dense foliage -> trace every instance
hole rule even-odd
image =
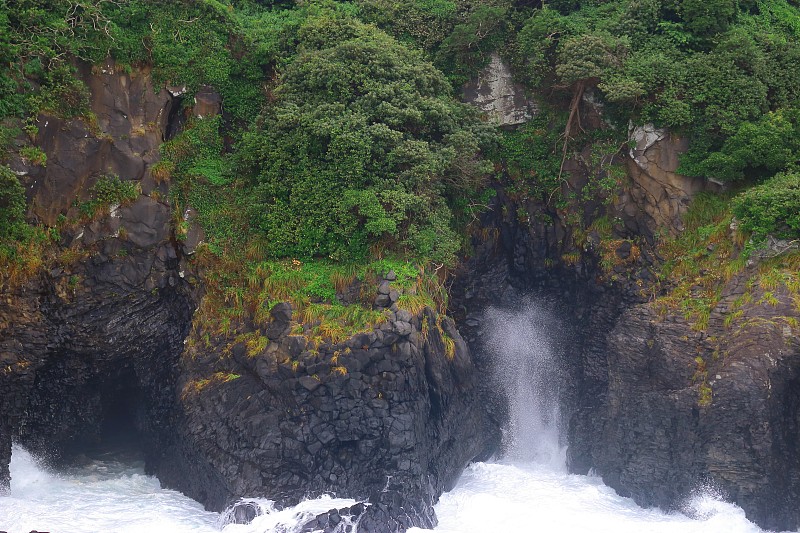
[[[800,11],[784,0],[758,2],[675,0],[638,0],[627,2],[560,2],[536,11],[525,23],[515,39],[518,45],[517,64],[531,84],[568,88],[595,88],[601,93],[622,126],[629,119],[639,123],[651,121],[686,133],[692,141],[692,151],[684,161],[683,170],[688,174],[737,180],[750,165],[776,172],[770,154],[757,154],[754,162],[743,161],[747,154],[730,154],[742,140],[761,145],[774,141],[775,136],[762,120],[764,114],[771,111],[790,122],[800,95]],[[797,161],[798,152],[789,138],[781,142]],[[725,143],[732,135],[740,136],[731,146]]]
[[[780,238],[795,239],[800,239],[800,173],[793,172],[779,174],[774,177],[736,197],[733,203],[733,212],[740,221],[742,229],[752,232],[756,237],[763,237],[770,234]]]
[[[450,224],[451,214],[445,198],[448,192],[466,195],[478,189],[487,169],[477,156],[483,140],[472,108],[456,102],[444,77],[429,62],[382,32],[346,16],[329,13],[309,18],[298,30],[299,54],[286,68],[276,91],[276,102],[267,111],[259,126],[247,135],[240,151],[243,173],[256,177],[259,202],[258,225],[268,237],[270,251],[277,256],[328,256],[338,259],[365,256],[369,245],[377,242],[383,249],[409,250],[416,256],[450,262],[460,243]]]
[[[24,189],[19,182],[16,175],[7,167],[0,165],[0,241],[5,240],[16,240],[20,238],[24,235],[26,226],[24,218],[26,204],[25,203]]]
[[[795,0],[553,0],[538,3],[509,0],[333,1],[191,0],[0,0],[0,164],[12,151],[43,165],[47,160],[36,148],[35,116],[41,112],[93,122],[87,90],[75,68],[81,61],[100,62],[111,55],[122,68],[150,65],[158,82],[187,89],[187,104],[193,92],[208,84],[223,96],[223,117],[191,122],[162,151],[163,161],[152,169],[157,180],[170,180],[177,213],[193,205],[216,250],[253,241],[273,259],[289,257],[361,260],[377,251],[390,251],[421,259],[451,262],[461,243],[459,223],[479,196],[490,166],[482,159],[490,155],[513,196],[533,196],[564,211],[572,199],[611,198],[616,179],[611,161],[624,142],[629,123],[653,122],[688,136],[692,145],[680,168],[687,174],[751,184],[785,173],[737,200],[738,212],[746,219],[744,204],[784,193],[800,157],[800,10]],[[456,97],[462,83],[484,66],[493,51],[499,51],[521,81],[542,100],[540,117],[516,131],[502,133],[495,148],[488,130]],[[0,239],[19,238],[19,193],[15,175],[3,175],[4,209]],[[585,163],[593,175],[584,191],[562,191],[564,160],[571,152],[587,154]],[[585,97],[603,106],[603,131],[586,131],[579,111]],[[791,227],[790,200],[773,224],[753,223],[755,234]]]

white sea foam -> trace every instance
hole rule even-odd
[[[227,523],[223,514],[205,511],[201,504],[176,491],[163,489],[157,478],[145,475],[141,464],[127,464],[112,460],[93,461],[82,467],[61,473],[52,473],[23,448],[14,445],[11,464],[12,481],[10,494],[0,496],[0,530],[10,533],[27,533],[33,530],[61,533],[217,533],[292,533],[317,514],[354,505],[357,501],[350,499],[338,499],[327,496],[301,503],[294,507],[277,510],[269,500],[250,500],[262,510],[263,514],[247,525]]]

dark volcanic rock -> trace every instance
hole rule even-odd
[[[154,87],[148,69],[121,70],[111,62],[96,66],[79,65],[80,76],[90,88],[95,124],[40,115],[38,144],[47,154],[47,167],[34,167],[19,158],[11,162],[29,194],[31,219],[51,225],[66,217],[62,240],[46,272],[13,287],[3,286],[0,310],[0,488],[8,486],[11,437],[35,452],[45,452],[59,462],[70,462],[76,455],[128,443],[144,450],[147,471],[217,510],[241,496],[266,496],[285,504],[327,491],[368,502],[349,510],[370,532],[399,531],[415,525],[434,526],[433,505],[443,490],[450,488],[470,460],[487,452],[494,437],[481,409],[471,357],[453,324],[428,310],[415,316],[396,308],[401,293],[390,285],[398,276],[392,271],[371,290],[391,321],[336,345],[318,344],[292,331],[296,324],[290,304],[277,304],[263,330],[249,322],[241,327],[270,341],[252,354],[248,344],[213,335],[200,344],[194,336],[206,336],[201,323],[187,340],[194,312],[203,294],[202,280],[186,260],[203,239],[202,231],[192,231],[183,245],[176,237],[166,183],[156,183],[150,172],[162,142],[179,131],[185,113],[177,112],[176,92]],[[79,218],[77,205],[89,199],[92,186],[108,174],[135,183],[139,197],[125,205],[115,205],[89,222]],[[221,112],[221,99],[212,89],[199,90],[193,114],[210,116]],[[343,304],[359,300],[366,289],[361,280],[337,295]],[[236,520],[252,520],[252,509],[240,507]],[[192,227],[193,211],[189,208],[180,217]],[[456,347],[448,351],[439,323]],[[326,514],[327,525],[342,519],[343,514]]]
[[[480,374],[490,373],[492,362],[480,350],[481,309],[510,302],[523,293],[555,303],[572,323],[570,344],[560,365],[566,375],[562,411],[566,423],[569,468],[581,474],[594,469],[610,487],[644,505],[656,505],[669,509],[680,507],[694,490],[712,486],[746,511],[748,518],[765,528],[796,529],[800,524],[800,338],[797,331],[798,307],[786,288],[774,290],[767,305],[762,288],[748,288],[747,280],[756,273],[757,264],[722,286],[722,301],[711,314],[707,330],[699,333],[679,314],[659,315],[642,297],[641,287],[655,280],[650,270],[659,255],[642,240],[638,240],[638,257],[630,242],[622,241],[611,250],[619,262],[610,281],[587,253],[576,265],[559,263],[570,246],[566,230],[554,216],[550,227],[542,222],[546,207],[527,205],[532,216],[525,224],[501,213],[516,213],[518,205],[506,204],[494,208],[487,220],[488,230],[472,242],[475,252],[454,283],[450,301],[461,330],[471,345]],[[484,381],[482,391],[492,418],[502,425],[506,417],[505,398]],[[739,308],[744,315],[726,326],[736,301],[749,291],[753,303]],[[500,191],[497,203],[508,202]],[[639,220],[644,228],[653,220]]]
[[[0,439],[0,466],[7,467],[10,455],[9,434],[30,449],[64,461],[97,445],[114,445],[114,438],[141,442],[150,459],[169,438],[169,424],[177,375],[175,363],[188,330],[194,305],[185,283],[177,274],[179,263],[168,242],[146,249],[130,248],[124,259],[90,261],[70,267],[70,274],[53,279],[40,278],[28,284],[22,292],[6,293],[0,302],[0,366],[11,370],[0,374],[0,411],[4,425]]]
[[[418,325],[422,319],[432,325],[425,336],[410,322],[398,322],[411,330],[405,338],[394,337],[387,345],[375,332],[360,334],[341,344],[321,344],[315,353],[293,347],[296,336],[290,335],[273,342],[266,352],[243,364],[235,360],[222,361],[195,353],[183,358],[185,376],[233,375],[237,378],[212,380],[200,388],[193,385],[197,379],[187,381],[180,399],[186,416],[176,429],[178,448],[170,450],[159,470],[165,481],[215,509],[223,509],[235,496],[265,496],[284,504],[295,504],[306,496],[330,492],[370,503],[362,520],[373,522],[367,531],[400,531],[412,526],[431,527],[436,522],[432,507],[441,492],[451,487],[468,462],[487,451],[491,436],[479,404],[473,367],[468,350],[452,324],[447,334],[457,338],[455,356],[449,361],[433,312],[427,311],[418,317],[404,316]]]
[[[90,105],[97,122],[90,127],[82,120],[67,121],[40,115],[38,142],[47,155],[47,168],[29,168],[19,161],[13,162],[31,200],[29,215],[39,222],[53,225],[61,214],[74,221],[61,231],[64,246],[55,268],[14,286],[2,285],[0,308],[0,408],[0,486],[7,484],[11,437],[34,451],[45,452],[55,460],[65,461],[96,446],[117,446],[129,441],[143,448],[149,463],[171,437],[170,427],[177,377],[177,358],[187,334],[195,302],[184,276],[180,247],[171,240],[170,207],[143,195],[127,206],[111,206],[108,215],[83,224],[78,221],[76,203],[88,199],[89,190],[100,176],[112,174],[137,183],[138,191],[147,192],[153,188],[148,168],[159,156],[158,148],[164,138],[173,101],[165,91],[155,91],[147,68],[121,72],[111,62],[93,67],[79,65],[80,75],[91,91]]]
[[[792,331],[771,323],[770,317],[794,313],[788,295],[784,295],[785,309],[748,308],[745,325],[727,333],[721,314],[713,315],[707,335],[696,334],[682,318],[659,319],[649,307],[637,307],[625,313],[609,336],[607,398],[576,415],[575,424],[588,430],[574,435],[583,443],[577,449],[591,458],[574,456],[574,464],[593,465],[606,483],[643,504],[670,508],[681,505],[693,489],[711,486],[745,509],[748,518],[766,528],[795,529],[800,525],[800,457],[797,453],[800,434],[800,343]],[[587,419],[603,420],[598,424]]]

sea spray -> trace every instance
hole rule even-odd
[[[597,477],[570,475],[565,471],[559,404],[562,389],[559,365],[561,328],[553,315],[531,301],[513,310],[488,310],[483,333],[486,347],[495,359],[497,387],[501,387],[509,403],[509,422],[504,441],[505,456],[493,463],[470,464],[453,491],[443,494],[436,508],[439,533],[514,533],[534,531],[550,532],[637,533],[758,533],[762,531],[747,520],[742,510],[709,491],[700,491],[687,501],[684,514],[640,508],[630,499],[619,496]],[[15,445],[12,458],[12,485],[10,495],[0,496],[0,530],[23,533],[36,529],[65,533],[85,533],[91,531],[110,531],[121,533],[290,533],[300,530],[305,520],[330,509],[348,507],[356,502],[325,497],[304,502],[295,507],[277,511],[269,500],[251,499],[262,514],[249,524],[230,524],[230,516],[205,511],[200,504],[174,491],[163,489],[156,478],[144,475],[140,465],[98,460],[66,473],[54,473],[41,466],[27,451]],[[414,528],[409,533],[425,531]]]
[[[492,308],[486,311],[482,333],[484,349],[488,352],[493,363],[497,388],[503,392],[508,406],[508,425],[504,432],[503,446],[505,459],[519,461],[531,461],[549,465],[555,468],[564,468],[566,447],[562,446],[560,416],[560,375],[557,354],[560,325],[553,315],[535,302],[529,300],[509,310]]]
[[[339,499],[326,496],[302,502],[296,506],[277,510],[271,501],[264,499],[250,499],[262,514],[249,524],[231,524],[229,515],[205,511],[201,504],[175,491],[162,488],[157,478],[145,475],[141,463],[123,463],[110,458],[92,461],[64,472],[52,472],[22,447],[14,445],[12,453],[11,471],[12,479],[10,493],[0,497],[0,530],[12,533],[27,533],[33,530],[66,533],[110,532],[119,533],[285,533],[292,533],[300,530],[305,522],[326,511],[350,507],[358,502],[351,499]],[[343,517],[343,524],[349,523],[349,518]]]
[[[493,362],[497,390],[501,391],[508,404],[508,420],[503,439],[504,454],[494,463],[476,463],[469,466],[453,490],[443,495],[435,508],[440,524],[433,530],[440,533],[519,533],[533,531],[551,532],[636,533],[757,533],[762,530],[750,522],[740,508],[726,502],[712,491],[701,490],[687,501],[685,508],[688,514],[664,512],[655,508],[643,509],[605,485],[599,477],[572,475],[566,471],[560,407],[563,374],[558,362],[566,345],[564,329],[546,304],[529,300],[511,308],[486,310],[483,323],[482,347]],[[409,533],[428,531],[414,528]]]

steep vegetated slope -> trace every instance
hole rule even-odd
[[[11,438],[68,458],[71,449],[104,439],[108,419],[125,417],[146,448],[149,470],[212,507],[221,508],[237,496],[263,494],[286,502],[329,489],[371,500],[367,520],[386,530],[433,524],[432,505],[468,461],[495,448],[502,408],[487,417],[480,405],[473,361],[448,312],[471,337],[478,312],[509,282],[524,289],[560,294],[586,332],[570,368],[570,460],[575,471],[596,467],[609,484],[647,504],[673,505],[699,482],[717,483],[757,521],[772,528],[798,526],[798,354],[800,199],[800,9],[794,1],[725,0],[515,1],[214,1],[0,0],[0,332],[0,408],[0,482],[7,482]],[[458,100],[465,85],[482,106],[511,106],[511,112],[485,115]]]

